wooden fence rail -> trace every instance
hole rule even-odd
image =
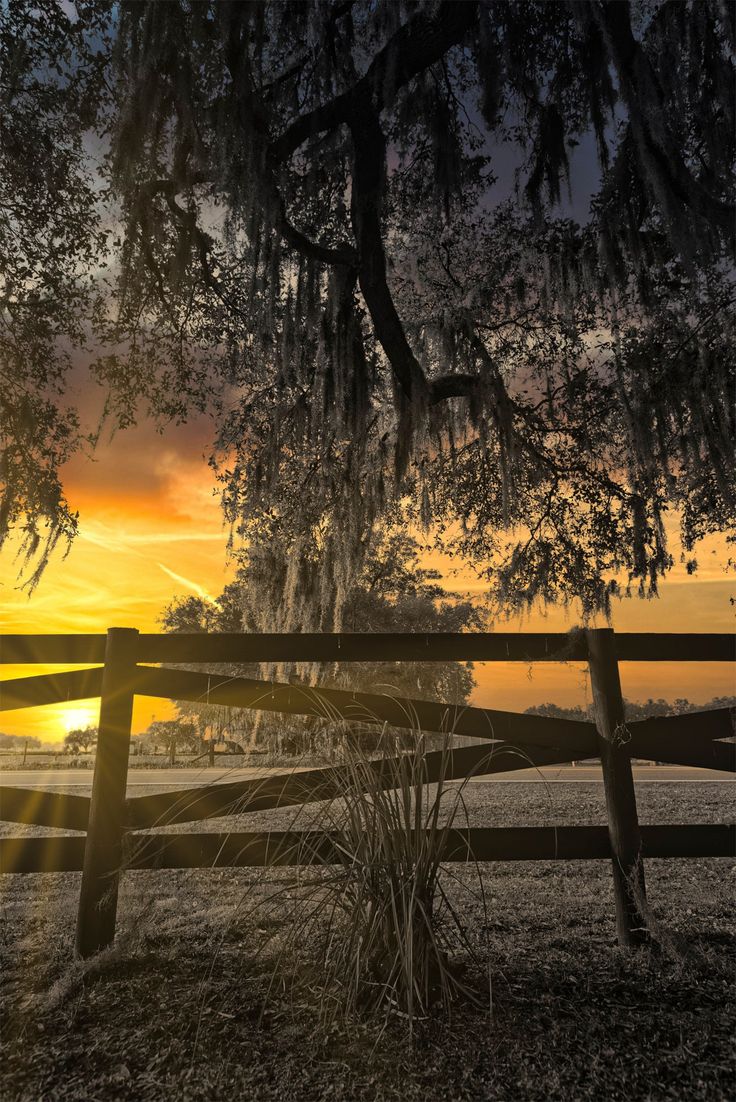
[[[353,724],[380,725],[427,731],[446,731],[463,736],[544,746],[562,745],[577,752],[577,758],[597,755],[596,728],[592,723],[374,694],[353,692],[172,669],[137,666],[130,674],[130,688],[135,694],[326,719],[342,719]],[[625,727],[631,738],[631,757],[665,761],[663,753],[689,754],[698,748],[709,760],[703,767],[729,769],[730,748],[716,742],[734,734],[731,708],[718,709],[628,722]],[[11,679],[0,683],[0,710],[6,711],[85,699],[101,694],[102,668]],[[695,760],[683,764],[700,765]],[[672,764],[681,764],[674,756]]]
[[[11,635],[0,638],[1,663],[105,663],[98,667],[0,682],[0,711],[100,696],[100,729],[91,798],[7,787],[0,788],[1,816],[10,821],[88,832],[85,837],[13,838],[0,840],[1,872],[83,871],[76,948],[85,957],[109,944],[114,936],[118,881],[122,870],[303,863],[334,858],[334,837],[320,832],[155,835],[136,833],[159,826],[331,799],[343,793],[349,771],[343,768],[314,769],[125,799],[133,696],[137,694],[374,725],[448,732],[480,739],[480,744],[425,755],[425,781],[457,778],[600,757],[608,817],[608,827],[475,828],[449,832],[445,860],[530,860],[611,858],[619,942],[631,946],[645,937],[643,857],[736,856],[736,831],[725,825],[638,826],[631,757],[736,772],[733,717],[729,708],[625,724],[618,668],[619,661],[734,661],[734,636],[723,634],[616,634],[609,629],[555,633],[320,635],[144,635],[130,629],[110,629],[106,636]],[[567,661],[588,663],[595,701],[596,724],[423,701],[147,666],[141,663],[365,662],[396,661]],[[390,787],[396,771],[389,760],[381,759],[370,764],[374,778]]]
[[[180,834],[176,835],[136,834],[128,836],[122,870],[238,868],[340,863],[338,834],[312,830]],[[610,859],[612,855],[607,826],[518,827],[454,829],[449,831],[441,859],[447,862],[488,862]],[[707,857],[734,857],[734,828],[722,824],[668,825],[641,826],[642,858]],[[7,873],[71,872],[83,870],[85,839],[81,835],[0,839],[0,862]]]
[[[577,630],[567,633],[339,633],[268,634],[218,633],[138,634],[137,662],[145,663],[238,663],[242,664],[291,662],[498,661],[573,661],[585,663],[590,659],[585,631]],[[734,635],[727,633],[615,633],[618,661],[708,661],[734,662]],[[0,664],[72,664],[105,663],[106,635],[8,634],[1,637]]]

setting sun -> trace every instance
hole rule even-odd
[[[70,707],[65,707],[62,714],[61,719],[65,732],[67,733],[73,730],[82,730],[88,727],[96,726],[98,721],[98,706],[91,702],[83,706],[76,703]]]

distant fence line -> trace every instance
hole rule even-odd
[[[639,827],[630,758],[736,772],[732,714],[728,708],[625,723],[618,661],[735,661],[734,635],[725,634],[616,633],[609,629],[579,630],[569,633],[215,635],[195,634],[153,635],[114,627],[105,635],[8,635],[0,637],[1,663],[105,663],[100,667],[19,678],[0,683],[0,711],[101,696],[99,730],[91,798],[5,786],[0,791],[3,820],[86,832],[86,836],[0,839],[0,869],[4,872],[82,871],[76,951],[89,957],[114,939],[119,875],[125,869],[247,866],[330,861],[336,840],[325,832],[160,835],[141,833],[162,826],[332,799],[342,791],[347,771],[336,766],[126,799],[132,706],[135,694],[368,724],[446,732],[480,739],[483,743],[425,755],[427,778],[462,778],[600,757],[609,826],[480,828],[449,832],[444,861],[478,861],[611,858],[619,942],[631,946],[643,939],[644,857],[736,856],[736,834],[732,826],[706,824]],[[242,664],[300,662],[462,661],[585,662],[590,668],[596,723],[203,673],[143,665],[156,662]],[[389,786],[395,776],[389,760],[371,762],[374,776]]]

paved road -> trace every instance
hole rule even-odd
[[[216,768],[148,769],[130,769],[127,788],[134,789],[149,787],[164,788],[191,787],[198,784],[224,783],[277,772],[290,772],[289,768],[278,769],[246,768],[225,770]],[[474,778],[473,783],[603,783],[599,766],[576,766],[557,766],[515,771],[489,777]],[[58,770],[0,770],[0,787],[4,786],[90,789],[92,780],[92,770],[62,769]],[[735,783],[732,774],[696,768],[673,766],[634,766],[634,776],[637,783],[690,782]]]

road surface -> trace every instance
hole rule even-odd
[[[274,773],[291,772],[291,767],[277,769],[255,768],[226,769],[218,768],[130,769],[128,776],[128,791],[149,788],[186,788],[201,784],[226,783]],[[573,766],[550,766],[539,769],[520,770],[486,777],[473,778],[472,783],[602,783],[601,768],[593,765]],[[0,786],[11,786],[37,788],[66,788],[91,789],[93,769],[25,770],[0,770]],[[691,767],[634,765],[633,770],[636,783],[690,782],[735,783],[733,774]]]

